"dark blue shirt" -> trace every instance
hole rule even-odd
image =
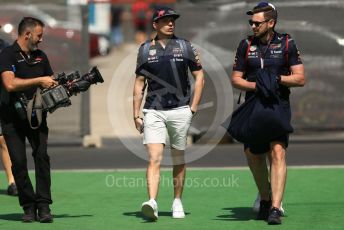
[[[190,84],[188,74],[188,68],[191,71],[197,71],[202,69],[198,54],[196,50],[189,41],[175,37],[171,38],[164,49],[155,37],[152,41],[148,41],[150,48],[144,51],[145,44],[140,47],[137,59],[136,75],[145,77],[147,81],[147,92],[146,101],[144,107],[146,109],[166,110],[182,106],[188,105],[190,101]]]
[[[286,55],[286,40],[287,36],[275,32],[273,37],[269,44],[261,44],[259,38],[250,37],[241,41],[238,47],[233,68],[234,71],[244,72],[244,77],[249,81],[254,82],[257,70],[261,68],[261,62],[260,58],[262,57],[265,69],[269,69],[269,71],[276,75],[290,75],[290,66],[297,65],[302,63],[299,52],[293,39],[288,35],[288,55]],[[281,85],[279,91],[282,99],[289,100],[290,91],[288,87]],[[246,92],[246,99],[251,96],[254,92]],[[251,40],[250,49],[248,50],[248,45]]]

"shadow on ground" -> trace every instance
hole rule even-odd
[[[22,221],[22,219],[23,213],[11,213],[7,214],[1,214],[0,217],[1,220],[16,221]],[[88,214],[82,215],[76,215],[64,214],[60,214],[54,215],[53,213],[53,217],[56,218],[78,218],[89,217],[93,217],[93,215],[86,215]]]
[[[151,221],[153,220],[148,219],[143,215],[141,211],[137,211],[135,212],[126,212],[122,214],[125,216],[129,216],[139,218],[145,221],[143,223],[153,222]],[[160,210],[158,214],[159,216],[160,217],[165,216],[172,217],[172,212],[166,212],[162,211],[161,213]],[[191,213],[186,212],[185,215],[190,215]]]
[[[224,208],[221,210],[225,210],[230,212],[229,213],[225,215],[221,215],[217,216],[218,217],[213,220],[232,221],[246,221],[255,220],[256,216],[257,215],[253,212],[252,207],[232,207],[228,208]]]

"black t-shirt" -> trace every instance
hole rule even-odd
[[[45,53],[40,50],[36,50],[31,52],[29,56],[24,53],[16,41],[10,46],[4,48],[0,55],[0,75],[6,71],[12,71],[15,75],[15,77],[25,79],[40,77],[45,76],[50,76],[54,74],[52,70],[48,59]],[[1,112],[3,117],[6,114],[12,114],[13,110],[13,105],[15,101],[24,94],[28,100],[32,98],[38,87],[32,87],[26,90],[15,92],[10,93],[10,100],[9,104],[5,105],[1,104]]]
[[[163,110],[175,108],[182,106],[188,105],[190,101],[190,84],[188,74],[188,68],[191,71],[197,71],[202,69],[198,54],[196,50],[189,41],[175,37],[173,37],[167,44],[165,48],[163,48],[156,38],[143,44],[139,50],[137,61],[136,75],[146,77],[148,86],[146,100],[144,107],[146,109],[150,109]],[[145,44],[149,43],[149,48],[145,51]]]
[[[302,63],[299,52],[293,39],[288,34],[288,62],[286,59],[287,55],[286,54],[286,36],[275,32],[275,33],[269,45],[265,44],[261,44],[258,38],[254,38],[250,37],[241,41],[238,47],[233,68],[234,71],[244,72],[246,80],[253,82],[255,81],[256,73],[261,67],[261,63],[260,59],[262,56],[264,63],[264,68],[269,70],[273,73],[277,75],[290,75],[290,66],[297,65]],[[280,91],[282,99],[289,100],[290,91],[288,87],[281,85],[279,91]],[[251,96],[254,92],[246,92],[246,99]],[[248,50],[248,45],[251,40],[250,49]]]

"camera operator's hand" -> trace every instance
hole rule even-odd
[[[40,77],[39,81],[39,85],[44,88],[48,88],[58,85],[57,81],[56,81],[50,76],[46,76],[44,77]]]
[[[134,119],[136,129],[141,133],[139,134],[143,133],[144,123],[143,124],[143,119],[139,117],[135,118]]]

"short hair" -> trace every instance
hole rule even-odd
[[[255,7],[252,11],[253,15],[254,14],[262,12],[264,13],[264,16],[265,20],[271,20],[271,19],[275,21],[275,25],[274,26],[276,25],[278,16],[277,11],[274,7],[269,4],[270,5],[264,6],[266,7],[261,7],[257,8]]]
[[[45,25],[42,21],[36,18],[30,17],[24,17],[20,22],[18,28],[18,35],[23,35],[25,31],[29,28],[32,29],[38,26],[44,27]]]
[[[261,9],[261,12],[264,12],[264,16],[266,20],[268,20],[272,19],[276,21],[277,21],[278,15],[277,16],[277,11],[273,8],[270,6],[266,7],[265,7]]]

